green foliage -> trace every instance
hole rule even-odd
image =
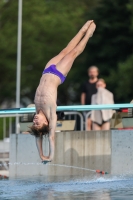
[[[9,118],[5,118],[5,136],[4,135],[4,125],[3,127],[4,123],[4,118],[0,118],[0,140],[3,140],[4,136],[5,137],[9,137]],[[12,126],[15,122],[15,118],[12,118]]]
[[[23,34],[22,57],[22,95],[26,95],[33,99],[35,91],[39,81],[42,71],[46,64],[51,58],[59,53],[66,45],[76,32],[83,20],[78,16],[82,16],[83,12],[81,8],[78,5],[73,11],[73,7],[70,1],[65,2],[60,1],[56,2],[46,3],[46,1],[41,2],[38,5],[38,2],[34,1],[35,5],[31,8],[29,13],[29,8],[32,3],[28,1],[25,1],[23,7],[24,5],[23,12],[24,12],[23,19]],[[28,87],[25,91],[26,84],[28,79]],[[76,5],[76,0],[75,3]]]
[[[67,44],[84,22],[84,10],[86,10],[85,1],[81,2],[74,0],[72,1],[68,0],[60,1],[62,0],[54,1],[38,1],[33,0],[29,1],[23,1],[23,13],[22,36],[22,60],[21,83],[21,97],[28,97],[33,100],[35,91],[39,81],[42,72],[45,65],[51,58],[59,53]],[[0,47],[0,54],[2,58],[0,61],[0,74],[2,74],[1,81],[0,90],[1,88],[0,103],[5,99],[11,98],[15,100],[16,81],[16,70],[17,30],[17,22],[18,8],[17,1],[13,0],[5,3],[1,6],[0,31],[1,44]],[[91,7],[94,5],[90,2]]]
[[[126,74],[122,74],[119,65],[119,63],[125,62],[128,57],[133,53],[133,32],[131,20],[131,13],[128,7],[132,10],[130,6],[129,7],[130,2],[129,0],[125,1],[126,0],[119,0],[115,1],[109,0],[110,1],[102,0],[100,5],[90,13],[90,14],[95,21],[97,25],[97,29],[94,36],[93,40],[91,40],[88,46],[88,55],[86,65],[88,66],[93,64],[98,66],[100,70],[100,77],[104,77],[107,83],[107,87],[114,93],[116,102],[125,102],[125,101],[129,102],[131,98],[131,93],[125,93],[126,98],[123,98],[121,94],[120,83],[124,78],[128,79],[129,72]]]
[[[0,140],[4,139],[3,138],[3,120],[4,119],[0,118]]]
[[[133,93],[132,88],[133,84],[132,80],[133,74],[133,55],[129,57],[125,62],[119,63],[118,70],[112,73],[112,76],[117,83],[117,87],[115,88],[114,89],[115,95],[116,93],[119,98],[120,98],[122,102],[130,102],[133,98]]]
[[[91,39],[82,55],[77,58],[64,84],[59,87],[58,97],[61,101],[62,104],[75,103],[73,102],[79,103],[80,97],[80,86],[83,81],[87,79],[87,68],[91,65],[97,65],[100,70],[100,77],[105,78],[107,84],[107,88],[114,93],[116,102],[129,102],[132,98],[131,86],[133,47],[133,4],[131,0],[119,0],[115,1],[111,0],[97,0],[89,1],[85,0],[81,1],[73,0],[57,0],[59,1],[49,0],[39,1],[33,0],[29,1],[23,0],[23,13],[22,36],[22,59],[21,82],[21,97],[27,97],[33,102],[35,91],[38,85],[41,74],[46,64],[51,58],[59,53],[67,44],[85,22],[89,19],[94,19],[97,25],[96,31]],[[0,2],[0,36],[1,40],[0,51],[1,58],[0,61],[0,71],[1,77],[0,92],[0,103],[7,99],[15,100],[16,84],[16,68],[17,46],[17,33],[18,1],[12,0]],[[127,88],[124,95],[122,89],[123,87]]]
[[[16,68],[15,70],[16,64],[16,48],[17,42],[16,44],[17,38],[17,4],[12,1],[13,2],[5,3],[1,4],[1,8],[0,9],[1,13],[0,16],[0,41],[1,39],[0,48],[0,73],[1,77],[0,82],[1,80],[0,89],[1,92],[0,97],[0,102],[1,102],[8,98],[8,97],[12,99],[14,97],[15,87],[14,88],[15,82],[14,82],[16,74]]]

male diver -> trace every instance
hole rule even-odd
[[[86,22],[76,35],[60,53],[49,61],[46,65],[46,66],[42,74],[39,85],[37,88],[35,95],[35,99],[34,100],[36,109],[36,113],[33,119],[33,124],[31,128],[32,132],[32,134],[36,136],[36,142],[40,157],[41,158],[43,163],[46,163],[52,161],[54,154],[55,129],[57,120],[56,111],[57,90],[58,86],[64,82],[68,73],[70,70],[74,61],[83,51],[89,39],[93,34],[95,30],[96,26],[93,20],[91,20]],[[49,154],[48,156],[44,156],[43,152],[42,143],[43,135],[45,135],[48,134],[49,142]]]

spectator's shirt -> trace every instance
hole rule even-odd
[[[85,101],[85,105],[90,105],[91,103],[91,99],[92,95],[96,93],[97,92],[96,85],[97,82],[93,83],[91,83],[88,81],[83,84],[81,89],[81,93],[85,93],[86,94]]]

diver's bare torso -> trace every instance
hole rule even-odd
[[[38,87],[36,91],[34,102],[35,102],[36,110],[37,114],[40,110],[44,113],[48,120],[49,120],[51,116],[52,110],[56,110],[57,90],[57,89],[61,82],[59,77],[53,74],[49,73],[45,74],[43,74],[40,80],[39,86]]]

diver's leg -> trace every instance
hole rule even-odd
[[[89,27],[85,35],[82,39],[73,50],[66,55],[56,66],[59,71],[64,75],[66,76],[70,70],[74,61],[76,58],[77,57],[82,53],[85,48],[86,45],[89,39],[93,34],[94,30],[95,32],[96,24],[95,26],[94,22],[92,22]]]
[[[75,48],[85,34],[89,27],[92,22],[93,24],[93,20],[90,20],[86,22],[76,35],[68,44],[59,54],[50,60],[47,64],[45,68],[49,67],[51,64],[55,64],[55,65],[64,57]]]

